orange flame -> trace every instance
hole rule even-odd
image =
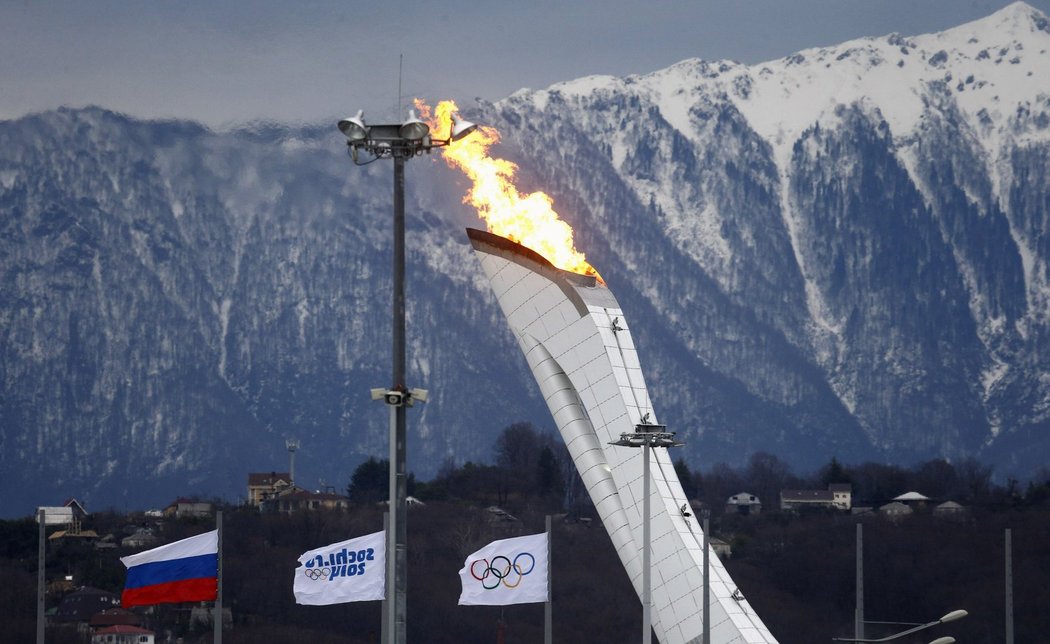
[[[574,247],[572,228],[554,211],[552,199],[545,193],[538,191],[525,195],[519,192],[513,181],[518,166],[509,160],[490,157],[488,149],[500,140],[498,131],[490,127],[480,127],[473,134],[442,149],[442,156],[449,166],[463,171],[473,184],[462,202],[473,206],[486,224],[489,231],[521,244],[537,252],[558,268],[581,274],[592,275],[601,280],[597,272]],[[421,119],[428,122],[434,135],[451,131],[452,116],[458,109],[453,101],[440,101],[433,112],[423,101],[416,99],[415,104]]]

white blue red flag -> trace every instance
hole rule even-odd
[[[293,581],[293,593],[298,604],[311,605],[323,605],[359,601],[382,600],[385,595],[385,532],[377,532],[309,551],[300,556]]]
[[[459,571],[462,587],[462,591],[458,604],[463,605],[505,605],[523,603],[546,602],[549,598],[548,564],[549,558],[548,537],[547,533],[526,536],[495,541],[467,557],[463,568]]]
[[[218,531],[215,530],[139,553],[120,558],[128,569],[121,601],[123,607],[156,604],[215,600],[217,596],[218,554]]]

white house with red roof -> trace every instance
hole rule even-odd
[[[155,644],[155,636],[154,632],[137,626],[127,625],[114,625],[96,630],[92,637],[91,644]]]

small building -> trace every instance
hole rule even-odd
[[[832,484],[823,490],[782,490],[780,496],[780,506],[782,511],[796,511],[806,508],[821,508],[848,511],[852,508],[852,489],[850,484]]]
[[[731,544],[721,539],[710,537],[709,542],[711,549],[719,559],[726,560],[732,557],[732,551]]]
[[[909,491],[894,498],[893,501],[905,504],[914,508],[918,508],[925,507],[930,500],[928,497],[918,492],[913,491]]]
[[[188,517],[208,517],[212,515],[213,508],[211,503],[183,497],[179,497],[164,509],[164,516],[169,517],[181,518]]]
[[[292,486],[283,489],[274,496],[261,501],[260,510],[265,513],[291,513],[299,511],[328,510],[345,510],[350,506],[348,497],[329,492],[315,492]]]
[[[155,636],[154,632],[138,626],[126,625],[115,625],[96,629],[91,640],[92,644],[154,644],[155,640]]]
[[[269,472],[271,473],[248,473],[248,504],[260,508],[265,500],[275,497],[281,492],[292,485],[290,473]]]
[[[112,533],[107,533],[94,542],[94,548],[97,550],[103,550],[116,549],[119,545],[115,535]]]
[[[761,513],[762,502],[754,495],[746,492],[742,492],[729,497],[726,502],[725,509],[726,514],[756,515]]]
[[[145,622],[144,617],[127,609],[119,607],[105,609],[91,617],[89,621],[90,627],[96,630],[113,626],[133,626],[142,627]]]
[[[76,498],[71,497],[64,502],[63,507],[71,508],[75,519],[82,520],[88,516],[86,509]]]
[[[121,540],[121,546],[127,548],[132,548],[137,549],[152,546],[158,542],[158,538],[152,529],[148,528],[138,528],[135,532]]]
[[[829,484],[828,489],[832,492],[833,498],[833,502],[836,507],[843,510],[850,510],[852,506],[852,486],[848,483],[840,483],[836,484]]]
[[[969,518],[969,509],[956,502],[948,500],[938,505],[933,508],[933,515],[939,518],[953,520],[965,520]]]
[[[83,587],[61,599],[53,618],[56,623],[88,623],[93,616],[107,609],[115,608],[120,606],[120,600],[118,596],[112,593],[91,587]]]
[[[892,520],[898,520],[903,518],[908,515],[913,514],[914,510],[909,506],[899,501],[890,501],[892,502],[879,507],[879,512],[885,515]]]

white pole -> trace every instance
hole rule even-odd
[[[551,574],[552,562],[551,563],[552,552],[551,515],[546,515],[545,523],[547,538],[547,599],[545,606],[544,640],[545,644],[552,644],[552,578]]]
[[[710,573],[709,558],[710,547],[708,510],[705,509],[703,521],[703,546],[704,550],[703,555],[703,613],[702,644],[710,644],[710,621],[709,617],[710,601],[710,588],[709,577]]]
[[[381,604],[380,642],[385,644],[389,642],[388,627],[388,612],[390,608],[390,604],[385,594]],[[387,535],[387,545],[389,548],[390,522],[389,510],[383,514],[383,530],[385,535]],[[389,591],[389,584],[388,577],[386,577],[385,588]],[[387,567],[385,573],[389,573],[389,567]]]
[[[856,526],[856,549],[855,558],[856,581],[855,592],[855,639],[860,640],[865,639],[864,610],[864,593],[863,570],[863,528],[862,524],[858,522]]]
[[[1012,574],[1012,531],[1008,527],[1005,531],[1005,594],[1006,644],[1014,644],[1013,605]]]
[[[386,528],[386,644],[394,644],[397,640],[397,498],[397,407],[391,405],[391,412],[390,479],[390,497],[386,502],[387,511],[390,515],[390,523]]]
[[[385,631],[386,635],[385,644],[394,644],[396,637],[396,575],[396,554],[397,548],[396,537],[397,503],[397,491],[396,474],[397,452],[396,439],[397,427],[396,406],[389,406],[390,414],[389,439],[389,479],[386,568],[386,618]]]
[[[38,509],[39,534],[38,539],[38,565],[37,600],[36,644],[45,644],[45,585],[46,581],[45,574],[45,511],[42,509]]]
[[[651,644],[651,575],[650,510],[650,473],[649,452],[650,446],[649,437],[646,435],[643,447],[643,510],[644,514],[643,527],[643,637],[643,644]]]
[[[217,556],[217,591],[216,600],[214,606],[214,615],[213,619],[214,625],[214,633],[213,640],[214,644],[221,644],[222,640],[223,614],[222,600],[223,578],[222,568],[223,544],[222,510],[216,510],[216,517],[218,547]]]

